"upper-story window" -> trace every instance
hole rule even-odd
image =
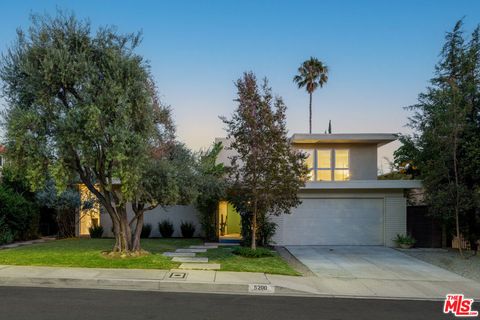
[[[349,149],[311,149],[309,150],[304,150],[308,156],[306,163],[310,170],[309,179],[311,181],[342,181],[349,180],[350,176],[349,167]]]
[[[303,150],[307,155],[306,164],[309,170],[308,179],[310,181],[314,181],[315,179],[315,175],[314,177],[315,171],[315,167],[314,150],[310,149],[308,150]]]
[[[0,168],[3,167],[4,163],[3,158],[4,157],[0,155]]]

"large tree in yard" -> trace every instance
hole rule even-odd
[[[413,130],[413,134],[400,137],[404,145],[395,152],[396,165],[415,167],[423,180],[427,202],[433,215],[441,219],[445,231],[452,230],[456,236],[467,235],[474,242],[480,238],[480,39],[480,28],[476,28],[468,42],[465,38],[462,29],[462,21],[458,21],[452,31],[447,33],[440,61],[436,67],[435,75],[425,93],[419,94],[418,103],[408,108],[414,112],[408,124]]]
[[[9,157],[18,169],[24,172],[33,189],[41,189],[49,177],[53,178],[57,187],[61,192],[70,181],[80,180],[91,191],[112,219],[115,238],[114,252],[126,253],[139,250],[139,231],[133,227],[142,224],[129,221],[125,204],[130,201],[141,207],[141,201],[152,200],[145,195],[145,176],[150,169],[161,175],[167,170],[157,169],[163,164],[152,160],[153,153],[172,143],[173,129],[168,109],[158,103],[147,63],[134,51],[140,41],[139,35],[117,33],[114,28],[101,28],[94,34],[88,22],[80,21],[73,16],[60,13],[55,17],[33,16],[31,26],[27,32],[19,31],[17,41],[2,58],[0,76],[3,81],[3,93],[8,105],[4,119]],[[169,199],[155,203],[171,203],[176,196],[166,195]],[[151,196],[164,197],[163,193]]]
[[[311,58],[303,62],[301,66],[298,69],[298,74],[294,76],[293,80],[298,86],[298,88],[305,88],[309,95],[309,133],[312,134],[312,99],[313,93],[317,88],[321,88],[327,83],[328,79],[328,68],[323,62],[316,58],[312,57]]]
[[[231,165],[230,176],[233,184],[241,194],[241,203],[234,203],[242,215],[249,214],[251,221],[251,248],[256,250],[257,224],[259,217],[264,218],[268,214],[278,215],[290,212],[291,208],[297,206],[300,202],[297,196],[300,187],[304,185],[308,170],[305,164],[305,154],[292,150],[287,134],[285,114],[286,107],[281,98],[273,96],[266,79],[260,87],[257,83],[257,79],[253,73],[246,73],[236,83],[238,97],[235,101],[239,104],[231,119],[222,118],[227,127],[228,138],[232,140],[230,147],[236,153],[231,159]]]
[[[217,237],[217,217],[219,201],[225,199],[226,195],[227,182],[225,178],[226,173],[226,169],[222,163],[217,163],[217,158],[223,148],[222,143],[214,143],[212,147],[198,154],[196,164],[197,184],[198,192],[194,203],[200,217],[200,221],[206,239],[214,241]]]

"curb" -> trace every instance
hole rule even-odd
[[[181,292],[200,293],[234,294],[253,295],[307,296],[313,297],[317,295],[278,286],[275,286],[275,293],[253,293],[249,292],[249,284],[243,284],[214,283],[198,282],[161,281],[155,280],[141,280],[137,279],[133,280],[123,279],[87,279],[65,278],[51,278],[29,277],[22,278],[12,277],[0,277],[0,286],[42,287],[59,288],[94,289],[122,290],[135,291]]]
[[[275,286],[275,293],[255,293],[249,292],[249,284],[243,284],[214,283],[196,282],[185,282],[173,281],[114,279],[88,279],[66,278],[52,278],[30,277],[21,278],[15,277],[0,277],[0,286],[35,287],[73,289],[116,290],[129,291],[176,292],[222,294],[268,296],[312,297],[323,298],[357,299],[372,300],[433,301],[444,301],[444,298],[428,297],[424,298],[412,297],[372,296],[346,295],[339,295],[324,293],[313,293],[295,290],[280,286]]]

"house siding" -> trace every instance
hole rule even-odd
[[[396,245],[393,240],[397,234],[406,234],[406,199],[403,197],[385,197],[385,237],[385,246],[392,247]]]
[[[292,144],[293,149],[348,149],[350,158],[349,161],[350,180],[377,180],[377,144],[359,144],[337,143],[331,143],[327,144],[323,143],[318,143],[316,144]]]

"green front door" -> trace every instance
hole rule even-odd
[[[227,216],[227,233],[230,234],[236,234],[236,233],[240,234],[241,226],[241,218],[240,214],[236,211],[232,204],[228,203]]]

